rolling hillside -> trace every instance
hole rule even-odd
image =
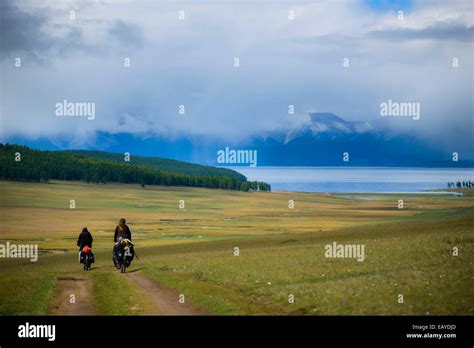
[[[100,153],[100,156],[87,156],[77,153],[61,151],[44,151],[32,149],[25,146],[6,144],[0,144],[0,178],[25,181],[46,181],[53,179],[71,181],[80,181],[106,184],[107,182],[136,183],[142,185],[187,186],[226,189],[247,191],[253,189],[258,189],[264,191],[270,191],[270,185],[262,182],[248,182],[244,176],[230,170],[222,170],[216,168],[193,165],[176,161],[169,161],[161,167],[156,160],[163,159],[152,159],[154,166],[147,164],[146,158],[142,158],[140,163],[124,161],[119,162],[117,157],[122,155],[107,153]],[[109,156],[116,160],[107,158]]]
[[[228,169],[202,165],[179,161],[175,160],[156,157],[150,157],[136,156],[132,154],[130,157],[130,163],[133,164],[143,165],[156,168],[163,172],[172,172],[190,175],[221,176],[227,177],[238,180],[242,182],[246,181],[246,177],[238,172]],[[120,153],[107,152],[103,151],[75,150],[67,150],[62,152],[75,154],[88,157],[101,158],[124,163],[124,154]]]

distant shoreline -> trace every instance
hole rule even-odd
[[[232,169],[252,180],[263,181],[269,183],[274,191],[311,192],[368,193],[414,193],[440,191],[450,192],[447,188],[458,189],[461,187],[453,186],[451,183],[474,182],[474,171],[470,168],[440,168],[362,167],[258,167],[254,168],[234,167]]]

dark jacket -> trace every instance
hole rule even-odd
[[[92,248],[93,238],[90,232],[88,231],[82,231],[79,236],[77,243],[77,246],[79,246],[79,249],[82,250],[84,246],[88,245],[91,249]]]
[[[128,226],[126,224],[122,230],[120,230],[119,226],[116,227],[114,237],[114,242],[117,242],[120,237],[121,237],[124,239],[129,239],[130,241],[132,240],[131,236],[131,232]]]

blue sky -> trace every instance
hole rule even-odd
[[[410,10],[413,4],[413,2],[409,0],[364,0],[366,3],[374,9],[381,12],[397,10],[396,11],[400,10],[407,11],[409,11]]]
[[[347,120],[376,120],[380,118],[380,103],[389,100],[421,103],[422,116],[418,122],[393,122],[398,131],[408,130],[436,145],[467,149],[472,145],[473,123],[473,2],[469,0],[435,1],[335,1],[199,2],[114,2],[50,1],[22,1],[2,1],[0,30],[3,34],[0,53],[2,99],[0,141],[21,137],[30,139],[45,138],[69,143],[71,147],[93,144],[101,132],[133,134],[143,138],[169,138],[191,137],[242,139],[308,126],[308,112],[333,112]],[[55,104],[64,100],[76,102],[94,102],[98,114],[94,120],[57,118],[54,113]],[[402,7],[406,16],[401,21],[395,12]],[[288,116],[288,105],[294,105],[295,115]],[[14,67],[15,58],[21,58],[22,67]],[[124,58],[130,58],[131,67],[124,67]],[[185,115],[179,115],[179,105],[185,106]],[[234,67],[234,58],[239,58],[240,67]],[[75,20],[70,19],[70,10],[75,10]],[[350,63],[347,68],[342,65],[346,57]],[[452,64],[455,57],[459,63],[455,69]],[[184,19],[179,18],[180,11],[184,11]],[[294,16],[293,20],[288,19],[291,10]]]

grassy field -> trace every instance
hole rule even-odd
[[[92,278],[94,293],[93,302],[98,314],[116,315],[127,314],[134,315],[149,314],[150,301],[140,295],[132,282],[114,269],[111,260],[113,231],[120,217],[125,217],[133,233],[139,258],[131,267],[186,296],[194,305],[212,314],[356,315],[361,314],[474,315],[474,195],[467,193],[461,197],[438,195],[370,195],[374,200],[345,198],[340,195],[281,192],[246,192],[174,187],[144,187],[115,184],[97,185],[74,182],[33,183],[0,181],[0,240],[39,244],[42,253],[36,264],[24,259],[0,259],[0,313],[9,315],[24,314],[48,314],[61,276],[83,276]],[[77,261],[76,239],[84,225],[94,234],[94,250],[97,261],[90,272],[83,272]],[[364,244],[365,260],[361,263],[352,258],[325,258],[325,246],[334,242],[341,244]],[[399,198],[404,201],[404,209],[397,208]],[[453,256],[453,247],[459,248],[459,256]],[[179,209],[180,200],[184,200],[185,209]],[[236,246],[240,252],[240,256],[233,256]],[[75,209],[70,208],[70,200],[75,200]],[[289,208],[289,200],[294,200],[294,209]],[[403,295],[404,303],[398,303],[399,295]],[[294,296],[294,302],[290,304],[289,296]]]

